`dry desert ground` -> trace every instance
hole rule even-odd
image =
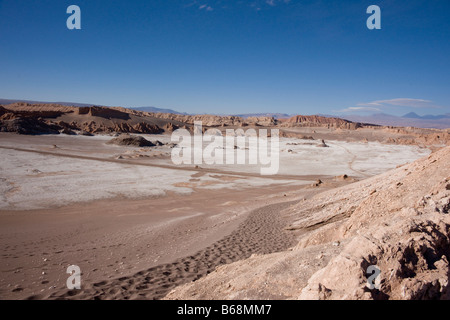
[[[328,124],[301,126],[278,123],[277,127],[282,129],[279,148],[279,172],[275,175],[261,175],[258,165],[205,164],[201,165],[175,165],[171,160],[172,145],[170,130],[156,133],[133,133],[157,144],[151,147],[125,146],[108,143],[115,137],[110,131],[92,134],[21,134],[0,131],[0,238],[2,247],[0,265],[0,299],[387,299],[448,298],[450,177],[450,151],[440,139],[443,134],[433,132],[428,136],[411,129],[393,128],[353,128],[346,124],[336,128]],[[81,267],[81,290],[67,288],[67,268],[72,265]],[[367,267],[375,264],[380,270],[381,287],[375,290],[367,289]],[[85,130],[99,130],[91,124]],[[327,147],[318,147],[323,139]]]

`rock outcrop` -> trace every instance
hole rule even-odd
[[[125,108],[89,107],[68,107],[49,104],[39,105],[31,105],[24,103],[17,103],[0,108],[0,130],[5,131],[23,134],[41,134],[56,133],[75,134],[76,131],[93,134],[102,133],[130,133],[153,134],[159,134],[165,131],[149,119],[127,112]],[[6,122],[4,121],[15,120],[12,122]],[[70,118],[70,122],[66,121]]]
[[[91,122],[86,122],[81,125],[80,129],[86,132],[97,134],[98,133],[129,133],[152,134],[159,134],[163,132],[163,130],[157,126],[142,122],[143,123],[138,123],[134,125],[125,122],[119,123],[115,123],[108,125],[103,124],[99,124],[94,121],[89,121]]]
[[[322,142],[317,145],[316,146],[316,147],[320,147],[325,148],[330,147],[324,142],[326,141],[322,140],[320,141]]]
[[[56,126],[47,124],[47,123],[40,119],[34,118],[24,118],[19,117],[9,120],[0,120],[0,132],[12,132],[20,134],[29,135],[52,134],[59,134],[62,129]]]
[[[318,116],[317,115],[307,116],[302,115],[298,115],[285,120],[280,120],[283,124],[283,126],[288,127],[296,126],[311,127],[320,127],[335,128],[355,130],[363,126],[361,123],[357,123],[342,119],[338,118]]]
[[[106,143],[108,144],[124,146],[145,147],[151,147],[156,146],[155,144],[151,142],[140,136],[136,136],[124,134],[118,137],[114,138]]]
[[[98,107],[95,106],[91,107],[82,107],[74,108],[74,114],[79,115],[85,115],[105,118],[108,119],[114,119],[129,120],[130,118],[130,114],[126,112],[114,109],[115,108]]]

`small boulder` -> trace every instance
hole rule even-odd
[[[108,142],[106,143],[108,144],[119,145],[123,146],[144,147],[151,147],[155,146],[155,144],[151,142],[140,136],[126,135],[121,135],[118,137],[114,138]]]
[[[156,146],[163,146],[164,144],[158,140],[157,140],[153,142],[152,140],[152,143]]]
[[[86,136],[92,136],[94,135],[86,131],[82,130],[79,132],[79,135]]]
[[[317,147],[329,147],[325,142],[323,139],[320,144],[317,145]]]

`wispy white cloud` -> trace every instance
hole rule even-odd
[[[275,6],[280,3],[284,3],[286,4],[290,3],[291,0],[265,0],[265,3],[269,5],[270,6]]]
[[[359,107],[350,107],[345,109],[339,110],[338,110],[335,112],[346,113],[362,111],[381,111],[381,109],[374,107],[361,106]]]
[[[435,105],[432,101],[428,100],[419,99],[403,98],[397,98],[395,99],[383,100],[379,100],[371,102],[365,103],[358,103],[357,106],[376,107],[400,107],[421,108],[442,108],[439,106]]]
[[[215,10],[210,6],[205,4],[201,5],[199,7],[200,10],[212,11]]]
[[[210,11],[230,8],[229,2],[222,0],[194,0],[184,5],[185,8],[194,7],[198,8],[200,10]],[[274,7],[284,4],[289,4],[292,0],[254,0],[252,1],[239,1],[234,4],[238,7],[249,7],[257,11],[263,10],[265,6],[267,8]]]
[[[397,99],[378,100],[369,102],[361,103],[356,104],[356,106],[334,111],[334,112],[345,113],[371,112],[383,112],[398,108],[428,109],[439,109],[443,107],[437,105],[430,100],[419,99],[405,98],[395,98]]]

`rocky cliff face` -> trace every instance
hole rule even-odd
[[[88,122],[83,122],[82,124],[74,123],[71,124],[72,130],[75,126],[76,130],[81,130],[86,132],[95,134],[102,133],[129,133],[152,134],[159,134],[164,132],[164,130],[155,125],[150,124],[143,122],[138,123],[134,125],[125,122],[108,124],[108,125],[98,123],[94,121],[90,121]]]
[[[335,197],[342,199],[337,207],[329,201],[325,202],[327,208],[319,213],[320,219],[349,215],[349,218],[327,226],[302,239],[298,245],[299,249],[331,241],[340,241],[344,243],[342,251],[330,260],[326,267],[319,270],[309,279],[306,287],[302,289],[299,299],[321,299],[326,287],[329,299],[450,299],[450,287],[448,282],[450,250],[450,165],[450,148],[448,147],[431,155],[427,158],[348,188],[335,193]],[[368,276],[367,267],[375,264],[380,270],[380,288],[376,290],[369,290],[366,285]],[[360,188],[360,196],[356,191],[355,186]],[[342,202],[344,194],[347,200]],[[297,206],[298,214],[301,209]]]
[[[48,124],[42,117],[54,118],[62,114],[58,111],[52,110],[44,110],[40,109],[35,112],[31,113],[25,110],[12,111],[0,106],[0,132],[13,132],[21,134],[27,134],[31,135],[40,134],[58,134],[60,129],[57,125]]]
[[[363,126],[362,124],[353,122],[338,118],[327,117],[312,115],[314,116],[308,116],[298,115],[285,120],[281,120],[283,126],[292,127],[292,126],[321,127],[335,128],[348,129],[354,130]]]
[[[111,108],[102,107],[98,107],[92,106],[94,107],[84,107],[74,108],[73,111],[75,115],[85,115],[93,117],[93,116],[98,117],[100,117],[108,119],[117,119],[128,120],[130,119],[130,115],[129,113]]]
[[[0,108],[0,130],[6,132],[15,132],[21,134],[56,134],[60,133],[73,134],[77,131],[92,133],[131,133],[158,134],[164,132],[158,125],[146,122],[144,117],[140,122],[138,117],[131,119],[132,114],[115,108],[97,107],[70,107],[55,105],[31,105],[24,103],[17,103]],[[60,120],[62,116],[74,117],[70,122]]]
[[[8,112],[4,107],[0,106],[0,117],[1,117],[6,113]]]
[[[72,115],[75,117],[86,119],[83,121],[72,121],[71,126],[71,130],[83,130],[92,133],[107,133],[112,132],[135,133],[160,133],[165,131],[170,132],[180,127],[191,126],[197,121],[201,121],[204,127],[220,127],[233,126],[241,127],[250,125],[259,126],[275,126],[277,122],[273,117],[251,117],[245,120],[241,117],[231,116],[197,115],[190,116],[186,115],[144,112],[120,107],[100,107],[96,106],[88,107],[72,107],[47,104],[32,105],[25,103],[16,103],[4,107],[5,111],[10,113],[11,117],[15,119],[19,117],[24,118],[32,117],[36,118],[40,117],[46,119],[48,124],[59,125],[56,123],[50,123],[49,118],[57,118],[63,115]],[[149,120],[159,123],[150,124]]]
[[[64,113],[73,112],[76,108],[77,107],[72,107],[59,105],[55,104],[38,104],[18,103],[7,105],[2,107],[10,111],[17,112],[23,112],[27,113],[34,112],[32,113],[41,112],[49,112]]]
[[[20,134],[28,135],[51,134],[59,134],[62,129],[54,125],[50,125],[43,121],[35,118],[17,118],[6,120],[0,120],[0,132],[12,132]]]
[[[390,127],[384,127],[382,130],[389,133],[393,133],[400,136],[397,138],[390,138],[384,142],[391,144],[420,145],[450,145],[450,129],[443,130],[435,129],[423,129],[407,127],[406,128]]]
[[[188,124],[193,124],[197,121],[202,121],[203,126],[220,126],[224,124],[230,126],[234,125],[238,125],[241,123],[242,119],[238,117],[228,116],[229,117],[224,117],[209,115],[196,115],[192,116],[184,115],[171,114],[157,113],[149,113],[154,117],[164,119],[174,120]]]

